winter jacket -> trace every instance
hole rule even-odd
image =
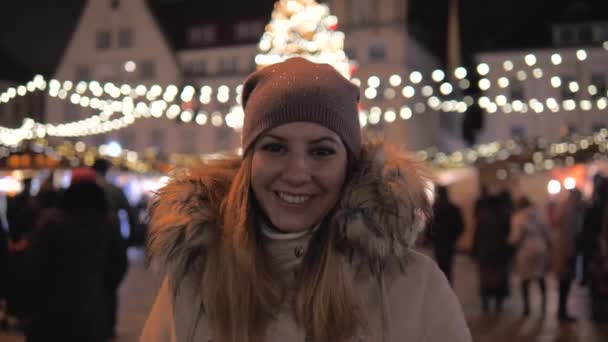
[[[368,144],[363,149],[361,158],[344,189],[327,229],[339,229],[341,246],[351,254],[343,261],[352,275],[352,285],[360,296],[368,324],[352,341],[410,341],[414,342],[471,341],[471,337],[459,302],[445,277],[432,260],[414,251],[412,246],[430,209],[427,193],[427,182],[417,164],[404,156],[390,151],[378,144]],[[195,168],[177,177],[161,190],[153,208],[150,229],[149,251],[152,259],[165,267],[166,277],[144,328],[141,341],[213,341],[213,334],[201,309],[201,299],[199,292],[201,275],[196,266],[204,262],[204,251],[217,241],[219,230],[217,209],[239,164],[236,160],[233,170],[218,170],[202,179]],[[266,331],[266,341],[310,341],[302,327],[295,323],[291,299],[297,287],[294,275],[300,266],[300,261],[314,231],[294,239],[284,240],[264,235],[264,242],[270,258],[279,265],[282,283],[287,285],[287,299]]]
[[[537,213],[534,207],[519,210],[511,217],[511,228],[509,236],[509,243],[515,246],[516,250],[515,259],[515,272],[523,279],[539,278],[544,276],[548,269],[550,261],[550,238],[548,229]]]

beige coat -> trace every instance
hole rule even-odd
[[[412,250],[412,246],[431,208],[426,193],[427,181],[417,165],[405,156],[387,151],[383,146],[369,144],[364,147],[361,160],[345,189],[331,222],[330,228],[340,229],[342,238],[353,257],[344,259],[345,264],[352,272],[352,283],[359,293],[368,323],[353,341],[467,342],[472,340],[459,302],[443,274],[432,260]],[[223,196],[238,164],[235,159],[232,170],[221,169],[203,173],[193,169],[179,176],[162,190],[153,212],[149,245],[152,259],[164,265],[167,274],[142,334],[141,341],[213,341],[213,333],[209,328],[206,317],[200,309],[202,304],[199,292],[201,275],[193,263],[203,262],[200,252],[216,241],[220,229],[216,227],[218,202]],[[294,320],[290,299],[297,287],[294,276],[313,232],[293,239],[277,239],[265,234],[265,245],[271,257],[279,263],[283,282],[288,288],[288,296],[267,332],[267,341],[308,341],[305,332]]]

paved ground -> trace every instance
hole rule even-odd
[[[517,279],[513,279],[513,291],[511,297],[506,301],[503,315],[482,315],[477,294],[477,274],[474,266],[468,256],[460,256],[456,258],[455,273],[455,289],[462,303],[476,342],[526,342],[530,341],[541,342],[608,342],[608,326],[601,326],[591,323],[588,318],[586,289],[575,286],[572,293],[570,302],[572,313],[581,318],[577,323],[568,325],[560,325],[555,318],[557,300],[556,283],[550,278],[548,285],[549,297],[547,315],[544,320],[538,312],[539,297],[536,291],[532,295],[532,314],[526,319],[522,318],[521,301],[516,287]],[[131,267],[121,290],[121,302],[117,342],[132,342],[136,341],[150,309],[157,289],[160,284],[160,279],[144,267],[143,252],[133,249],[130,253]],[[0,333],[0,342],[23,342],[23,338],[17,334]]]

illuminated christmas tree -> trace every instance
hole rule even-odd
[[[344,33],[337,31],[338,21],[336,16],[330,15],[330,11],[327,5],[318,3],[314,0],[280,0],[275,3],[271,19],[267,26],[259,44],[259,53],[256,57],[256,66],[260,68],[279,62],[291,57],[300,56],[318,63],[327,63],[333,66],[343,75],[349,79],[354,71],[354,64],[349,60],[344,51]]]

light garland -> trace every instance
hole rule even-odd
[[[449,153],[440,152],[435,148],[429,148],[416,152],[416,157],[420,160],[429,163],[435,167],[441,169],[457,168],[476,165],[491,164],[498,161],[508,161],[512,158],[517,158],[518,171],[528,175],[540,171],[548,171],[559,166],[571,166],[576,163],[578,153],[585,152],[591,155],[591,159],[608,158],[608,129],[601,129],[600,131],[588,136],[571,138],[565,141],[550,143],[543,139],[537,139],[533,141],[520,141],[512,139],[500,142],[496,141]],[[505,180],[509,171],[505,170],[496,177]]]
[[[80,120],[55,125],[39,123],[27,118],[19,128],[0,127],[0,145],[15,145],[25,139],[34,139],[46,136],[68,137],[100,134],[127,127],[140,118],[158,118],[179,119],[186,123],[194,122],[199,125],[211,124],[216,127],[225,125],[238,130],[242,125],[242,110],[240,106],[241,84],[232,93],[227,85],[220,85],[215,89],[205,84],[198,90],[188,84],[181,89],[174,85],[163,87],[159,85],[146,86],[142,84],[132,86],[128,84],[114,85],[111,81],[101,85],[98,81],[84,82],[61,81],[53,79],[47,83],[42,76],[37,75],[25,84],[9,88],[0,95],[0,105],[31,92],[47,90],[49,96],[69,101],[82,107],[100,110],[99,114]],[[370,109],[361,111],[360,120],[362,126],[378,124],[382,118],[390,124],[398,118],[409,120],[413,113],[423,113],[429,108],[436,111],[464,113],[475,101],[472,97],[454,98],[453,93],[455,88],[465,89],[471,86],[467,77],[471,72],[460,66],[451,73],[455,78],[456,86],[446,79],[447,72],[438,68],[425,77],[420,71],[412,71],[408,76],[407,84],[400,75],[393,74],[385,81],[373,75],[366,80],[365,99],[372,101],[378,99],[383,83],[382,95],[385,100],[394,100],[401,94],[404,99],[409,100],[420,94],[423,98],[412,104],[382,109],[372,103]],[[341,52],[343,37],[336,31],[337,19],[330,15],[325,5],[319,5],[309,0],[281,0],[278,12],[273,13],[273,20],[260,44],[264,46],[270,44],[267,53],[278,53],[280,49],[297,43],[316,41],[315,35],[310,36],[310,28],[330,36],[335,33],[333,46],[327,47],[328,41],[321,46],[335,52]],[[486,113],[491,114],[501,111],[506,114],[512,113],[573,111],[578,109],[589,111],[593,109],[604,110],[608,107],[608,93],[592,100],[579,100],[569,99],[559,102],[554,98],[507,101],[506,94],[497,94],[493,100],[483,94],[476,101]],[[554,89],[561,87],[563,82],[559,76],[549,75],[538,66],[539,58],[534,54],[525,54],[523,62],[535,78],[546,78]],[[474,70],[480,76],[479,87],[487,92],[494,84],[487,77],[492,71],[487,63],[481,62]],[[509,79],[505,75],[509,72],[515,72],[515,62],[506,59],[502,64],[505,74],[496,75],[495,84],[501,88],[509,87]],[[315,39],[309,40],[288,40],[274,29],[285,27]],[[228,113],[214,111],[210,114],[204,107],[233,103]],[[568,86],[573,96],[583,91],[577,81],[571,81]],[[588,59],[588,51],[579,48],[575,54],[578,61],[582,63]],[[550,64],[557,65],[563,63],[563,56],[557,52],[550,55]],[[310,7],[308,14],[293,18],[296,13],[293,6]],[[526,70],[520,70],[515,73],[521,82],[527,78]],[[598,88],[591,84],[586,91],[592,96],[597,96]],[[195,113],[193,104],[196,96],[202,108]],[[338,59],[329,62],[344,66],[348,60]],[[121,118],[111,119],[114,113],[123,113]],[[353,77],[352,82],[361,86],[361,80]],[[602,45],[608,51],[608,41]],[[422,83],[426,78],[432,83]],[[321,49],[308,52],[319,53]]]

